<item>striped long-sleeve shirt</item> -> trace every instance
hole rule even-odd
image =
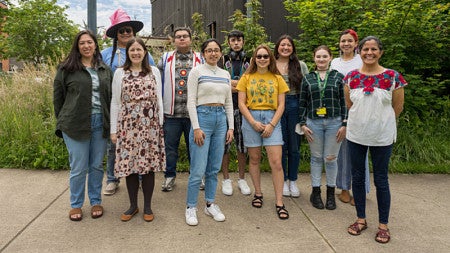
[[[230,130],[234,128],[233,107],[230,75],[227,71],[215,66],[214,67],[207,64],[202,64],[192,69],[189,75],[187,84],[188,92],[187,106],[193,130],[199,128],[196,106],[213,103],[219,103],[224,105],[227,116],[228,125]]]

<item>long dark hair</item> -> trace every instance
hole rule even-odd
[[[126,48],[126,59],[123,68],[126,72],[126,70],[130,70],[131,65],[132,65],[129,54],[129,50],[130,46],[136,42],[142,46],[144,50],[144,57],[141,63],[142,72],[146,75],[153,72],[149,64],[148,54],[148,50],[144,42],[141,38],[135,37],[130,39],[127,43]]]
[[[88,30],[83,30],[78,33],[75,38],[73,42],[71,50],[69,54],[61,64],[61,68],[70,72],[73,72],[78,71],[84,69],[84,67],[81,61],[82,56],[79,50],[79,48],[78,44],[81,37],[81,36],[86,34],[90,36],[93,40],[95,44],[95,52],[93,56],[93,67],[96,67],[102,60],[100,50],[99,48],[97,39],[95,35],[92,31]]]
[[[300,63],[296,52],[296,48],[293,40],[291,36],[286,34],[280,37],[277,42],[274,49],[274,55],[277,60],[279,58],[279,54],[278,49],[280,45],[282,40],[286,39],[291,43],[293,50],[292,54],[289,56],[288,71],[288,78],[290,86],[295,88],[296,91],[300,91],[303,75],[301,69]]]
[[[113,39],[113,49],[112,49],[110,61],[109,66],[112,68],[114,57],[115,59],[115,55],[116,53],[118,40],[117,37]],[[120,64],[119,62],[118,64]]]
[[[276,60],[272,51],[268,46],[263,44],[264,45],[259,45],[254,51],[251,60],[250,65],[246,71],[245,73],[247,74],[251,74],[256,72],[257,71],[257,67],[256,60],[257,53],[260,49],[264,49],[268,52],[270,61],[268,68],[269,71],[274,74],[280,75],[280,73],[276,66]]]

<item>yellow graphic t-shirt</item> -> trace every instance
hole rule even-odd
[[[256,72],[251,74],[244,74],[240,79],[237,85],[236,89],[239,91],[246,92],[247,97],[246,106],[251,110],[276,110],[278,105],[278,95],[289,91],[289,88],[281,75],[277,75],[269,72],[262,74]]]

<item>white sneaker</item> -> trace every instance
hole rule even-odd
[[[199,188],[200,190],[204,190],[205,188],[205,182],[204,178],[202,178],[201,183]]]
[[[193,207],[191,208],[186,208],[185,215],[187,225],[194,226],[198,225],[197,212],[197,208]]]
[[[289,197],[290,195],[291,197],[291,193],[289,187],[288,181],[286,181],[288,180],[284,181],[283,192],[283,196]]]
[[[162,186],[162,191],[167,192],[172,191],[175,185],[175,177],[168,177],[164,179]]]
[[[204,211],[206,215],[213,217],[215,221],[216,221],[220,222],[225,221],[225,217],[223,213],[221,211],[218,205],[217,205],[213,203],[213,204],[210,205],[210,207],[205,207]]]
[[[222,192],[224,195],[231,196],[233,194],[233,190],[232,183],[231,179],[226,179],[222,181]]]
[[[238,187],[243,195],[249,195],[251,194],[251,190],[247,183],[245,179],[238,179]]]
[[[298,197],[300,196],[300,192],[296,184],[296,181],[290,181],[289,188],[290,192],[292,197]]]
[[[120,182],[112,182],[108,183],[103,191],[103,194],[106,195],[113,195],[116,191],[118,187],[119,183]]]

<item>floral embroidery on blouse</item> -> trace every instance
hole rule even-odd
[[[407,84],[405,80],[401,74],[394,70],[386,69],[384,72],[377,75],[366,75],[361,73],[357,70],[354,70],[348,73],[344,80],[346,83],[350,79],[349,85],[351,89],[362,88],[365,95],[370,95],[374,90],[376,88],[387,90],[389,91],[391,88],[393,83],[395,83],[394,89],[404,86]]]

